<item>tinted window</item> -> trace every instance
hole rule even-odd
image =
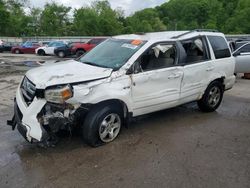
[[[247,46],[242,47],[239,51],[241,53],[245,53],[250,52],[250,44],[245,45]]]
[[[231,54],[226,41],[223,37],[217,36],[208,36],[208,38],[213,49],[216,59],[225,58],[230,57],[231,55]]]

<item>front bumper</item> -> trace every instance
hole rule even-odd
[[[26,137],[28,131],[26,127],[26,126],[23,125],[21,121],[22,117],[22,112],[21,114],[20,110],[17,105],[16,100],[15,98],[14,105],[14,115],[11,121],[7,121],[7,124],[11,126],[12,126],[12,130],[16,130],[15,129],[17,125],[17,128],[20,134],[28,141],[29,141],[27,137],[27,135]],[[32,140],[30,141],[31,143],[32,141]]]
[[[28,106],[25,102],[21,93],[20,86],[17,91],[15,100],[14,105],[14,116],[11,121],[8,121],[7,124],[11,125],[13,130],[14,130],[16,126],[21,135],[28,141],[30,142],[37,141],[42,141],[46,132],[40,124],[37,118],[38,114],[39,114],[46,103],[46,99],[38,99],[35,97],[32,103]]]

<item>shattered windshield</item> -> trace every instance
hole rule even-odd
[[[115,70],[117,70],[125,64],[130,57],[142,47],[145,43],[145,41],[137,40],[112,39],[108,39],[97,46],[92,50],[83,56],[77,61],[79,61],[83,63],[90,64],[94,66],[104,67],[107,68],[111,68]]]

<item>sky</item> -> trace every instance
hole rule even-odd
[[[110,3],[112,8],[115,9],[119,7],[123,9],[125,11],[125,15],[128,16],[135,12],[136,11],[146,8],[154,7],[162,4],[168,0],[109,0]],[[79,8],[83,6],[87,6],[91,4],[94,0],[53,0],[54,1],[60,4],[74,8]],[[42,8],[45,4],[47,2],[52,2],[52,0],[34,0],[29,0],[32,7],[38,7]]]

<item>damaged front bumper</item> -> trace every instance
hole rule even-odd
[[[46,103],[46,99],[38,99],[35,97],[30,105],[27,105],[23,99],[20,87],[19,87],[17,91],[16,96],[14,103],[14,115],[11,121],[8,121],[7,124],[12,126],[13,131],[14,130],[16,126],[21,135],[29,142],[38,141],[38,142],[42,140],[42,138],[46,136],[46,131],[44,131],[37,118],[38,113],[40,112]]]
[[[73,124],[77,118],[75,114],[82,114],[83,108],[78,107],[80,110],[64,108],[60,106],[57,106],[55,111],[53,111],[54,107],[53,107],[43,98],[39,98],[35,97],[31,103],[27,104],[23,96],[20,86],[17,91],[16,96],[14,103],[14,115],[12,119],[6,123],[11,126],[14,131],[16,127],[21,135],[30,143],[35,142],[40,142],[47,143],[54,136],[56,132],[64,127],[71,129],[72,128],[67,125],[71,123]],[[83,110],[86,111],[86,109]]]

